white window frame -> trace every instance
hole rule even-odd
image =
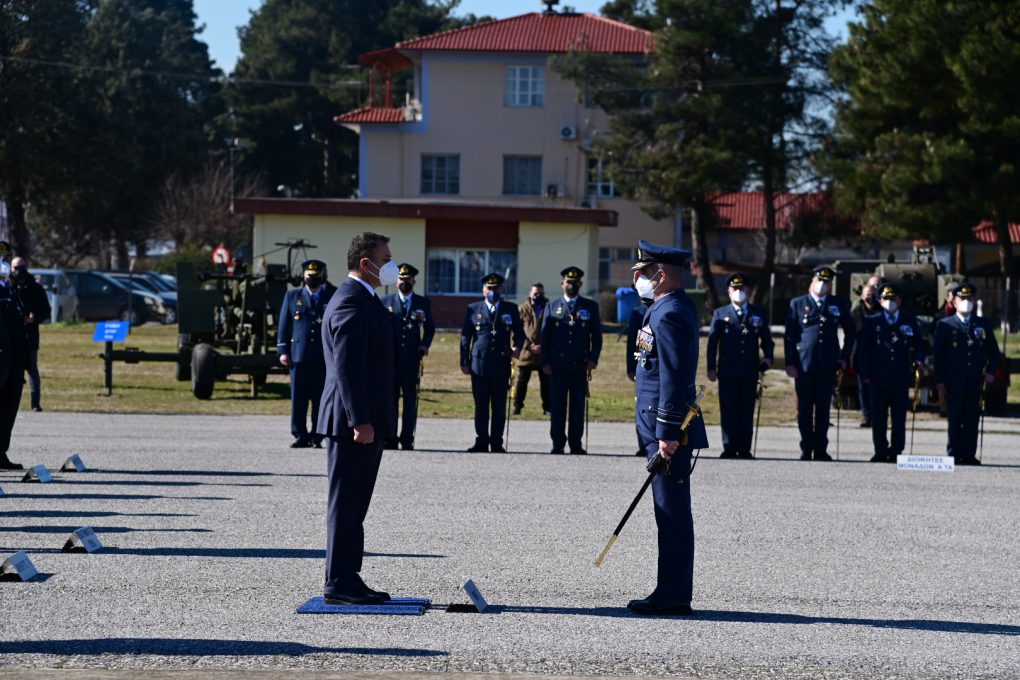
[[[422,154],[421,158],[420,179],[419,188],[422,195],[460,195],[460,154],[429,154]],[[451,184],[450,173],[450,162],[455,161],[457,170],[456,185],[456,190],[451,191],[449,190],[444,191],[436,190],[439,184],[436,174],[435,161],[441,158],[446,159],[445,179],[443,183],[448,190]],[[427,160],[432,162],[432,189],[426,192],[424,186],[425,182],[424,177]]]
[[[544,162],[542,156],[508,154],[503,156],[503,195],[512,196],[541,196],[542,194],[544,171]],[[508,191],[507,163],[512,160],[521,161],[525,160],[538,162],[538,177],[537,190],[534,192],[526,192]]]
[[[545,67],[533,65],[509,65],[505,67],[504,105],[508,107],[521,108],[527,108],[544,107],[545,75]]]

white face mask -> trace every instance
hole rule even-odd
[[[747,297],[746,292],[742,289],[738,289],[730,292],[730,298],[733,303],[737,305],[742,305],[746,301]]]
[[[969,300],[962,300],[962,299],[955,302],[956,309],[961,313],[965,315],[971,313],[973,309],[974,305],[973,301]]]
[[[829,291],[830,284],[825,281],[819,281],[814,284],[813,289],[816,296],[821,297],[826,295]]]
[[[642,274],[635,283],[635,287],[640,297],[645,300],[654,300],[655,291],[659,284],[652,284],[651,279],[648,277]]]
[[[377,268],[377,275],[379,279],[380,285],[385,286],[395,285],[398,281],[399,269],[398,265],[392,261],[386,263],[380,268],[369,260],[373,267]]]
[[[898,306],[897,302],[895,300],[887,299],[882,299],[881,304],[882,308],[888,312],[893,313],[897,310]]]

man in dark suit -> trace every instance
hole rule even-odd
[[[561,270],[563,296],[551,302],[541,324],[542,371],[550,377],[550,430],[553,454],[562,454],[569,443],[570,454],[586,454],[583,443],[586,397],[590,374],[597,366],[602,346],[602,332],[598,302],[580,295],[584,272],[574,266]]]
[[[385,440],[396,432],[395,393],[397,354],[394,330],[390,315],[374,291],[377,287],[397,283],[397,265],[391,261],[389,238],[372,232],[365,232],[354,237],[348,252],[348,278],[333,296],[325,311],[322,332],[326,361],[326,378],[316,432],[328,438],[328,488],[326,567],[324,593],[328,604],[373,604],[390,599],[388,594],[369,588],[360,577],[364,552],[364,522],[372,496]]]
[[[13,289],[10,244],[0,240],[0,470],[22,470],[23,466],[10,460],[8,455],[13,427],[18,413],[24,385],[24,373],[28,364],[29,347],[24,322],[25,314]]]
[[[683,264],[690,256],[689,251],[638,241],[638,262],[632,267],[635,285],[641,298],[653,301],[645,314],[636,342],[638,357],[636,388],[636,422],[642,445],[649,460],[658,455],[666,460],[652,480],[654,512],[658,533],[657,585],[649,597],[629,602],[628,609],[636,613],[650,615],[691,615],[694,570],[694,529],[691,505],[690,474],[693,450],[709,447],[705,426],[699,414],[684,431],[680,428],[696,396],[695,386],[699,351],[699,324],[695,307],[682,288]]]
[[[861,416],[860,428],[871,428],[870,386],[865,385],[861,376],[859,362],[860,346],[860,336],[867,320],[879,316],[882,310],[878,298],[878,291],[882,283],[881,278],[872,275],[862,287],[860,299],[853,307],[851,311],[851,316],[854,321],[857,337],[851,356],[851,368],[857,370],[858,392]]]
[[[730,303],[714,311],[707,346],[708,379],[713,382],[719,381],[719,400],[723,445],[722,458],[752,458],[752,444],[758,377],[772,365],[774,349],[767,313],[761,307],[748,303],[746,291],[747,279],[743,273],[735,273],[727,279]]]
[[[287,292],[280,312],[278,332],[278,355],[280,363],[290,369],[291,387],[291,429],[293,437],[292,448],[312,447],[321,448],[321,437],[308,433],[307,412],[310,403],[312,431],[318,419],[318,412],[324,384],[326,369],[322,346],[322,321],[325,310],[336,289],[327,280],[327,270],[324,262],[315,259],[302,262],[303,286]]]
[[[504,277],[493,272],[482,279],[484,300],[468,305],[462,328],[460,350],[461,372],[470,376],[474,401],[476,440],[468,452],[505,452],[503,445],[503,429],[506,422],[507,397],[511,372],[510,357],[518,358],[524,342],[524,333],[517,306],[502,299],[501,293]]]
[[[392,316],[395,328],[398,348],[398,361],[397,370],[399,394],[397,399],[403,398],[403,407],[399,437],[386,441],[386,449],[396,449],[398,443],[403,450],[413,450],[418,410],[418,396],[419,376],[423,358],[427,356],[435,334],[435,329],[431,309],[431,301],[427,298],[413,293],[418,269],[407,263],[401,263],[398,268],[398,292],[386,296],[381,300]]]
[[[830,294],[835,272],[830,266],[819,266],[812,270],[814,274],[808,294],[792,299],[788,310],[784,342],[786,373],[795,380],[800,436],[801,460],[832,461],[831,455],[827,454],[829,418],[837,368],[844,371],[849,364],[856,332],[847,299]],[[837,332],[841,328],[845,334],[841,346]]]
[[[46,291],[28,271],[26,259],[16,256],[11,262],[12,270],[11,282],[13,283],[15,293],[25,314],[25,326],[29,349],[28,360],[26,368],[29,380],[31,408],[36,412],[41,412],[41,386],[38,365],[38,355],[40,347],[40,324],[50,320],[52,311]]]
[[[952,456],[958,465],[980,465],[977,454],[982,385],[994,381],[996,368],[1002,359],[991,324],[975,315],[977,291],[973,285],[965,282],[952,289],[955,314],[937,321],[934,339],[935,381],[937,390],[947,404],[948,428],[947,455]]]

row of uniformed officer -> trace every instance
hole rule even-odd
[[[418,410],[418,391],[423,358],[427,356],[435,334],[435,328],[430,300],[413,292],[419,270],[408,263],[401,263],[398,269],[398,291],[381,299],[393,318],[398,354],[397,372],[398,386],[398,406],[402,396],[403,406],[399,438],[386,440],[386,448],[396,449],[398,443],[403,450],[413,450]]]
[[[734,273],[727,280],[730,303],[714,311],[707,346],[707,374],[710,381],[719,381],[720,416],[723,442],[722,458],[752,458],[753,421],[758,383],[761,374],[770,368],[773,362],[774,348],[768,317],[764,309],[747,302],[747,278],[741,273]]]

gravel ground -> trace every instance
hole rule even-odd
[[[461,454],[474,441],[470,422],[426,420],[419,423],[419,451],[387,453],[367,524],[366,582],[396,595],[429,597],[437,604],[466,601],[459,584],[472,577],[495,609],[488,615],[431,612],[419,617],[295,615],[295,607],[321,591],[324,545],[325,454],[317,450],[290,451],[287,418],[26,413],[18,421],[13,459],[56,467],[74,450],[97,472],[57,475],[53,485],[23,484],[15,473],[0,473],[0,557],[25,548],[46,580],[0,584],[0,675],[14,677],[25,668],[337,670],[687,676],[705,678],[1020,677],[1020,422],[989,419],[984,444],[985,466],[946,473],[898,472],[893,465],[869,465],[871,435],[844,417],[839,463],[801,463],[794,428],[763,428],[757,461],[719,460],[714,450],[699,461],[693,481],[697,552],[694,619],[644,618],[627,615],[626,600],[648,594],[654,582],[655,548],[650,498],[645,499],[600,571],[592,563],[644,478],[630,425],[593,424],[589,457],[536,455],[549,449],[547,425],[532,420],[513,423],[510,454]],[[90,556],[58,552],[70,530],[86,524],[93,526],[108,549]],[[916,453],[939,453],[945,434],[934,421],[918,428]]]

